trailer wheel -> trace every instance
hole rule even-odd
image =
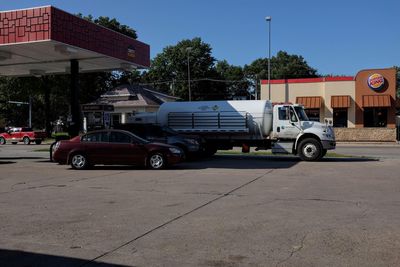
[[[318,160],[323,157],[323,153],[321,145],[316,139],[311,138],[307,138],[302,141],[301,142],[299,146],[298,154],[301,159],[305,161],[313,161]]]

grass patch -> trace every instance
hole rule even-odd
[[[39,149],[34,149],[33,152],[49,152],[49,148],[41,148]]]

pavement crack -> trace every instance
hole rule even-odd
[[[361,204],[360,202],[341,200],[332,199],[314,198],[277,198],[273,200],[276,201],[310,201],[327,202],[342,203],[346,203],[355,205],[359,207]]]
[[[175,217],[157,226],[138,236],[122,244],[115,248],[105,252],[98,256],[86,262],[78,267],[86,266],[94,262],[99,259],[104,257],[122,248],[127,246],[144,237],[160,229],[165,227],[170,224],[183,218],[205,207],[210,205],[219,200],[225,197],[229,196],[233,193],[259,180],[274,171],[274,168],[268,171],[241,185],[234,188],[227,192],[217,196],[217,197],[197,207],[193,208],[193,209]]]
[[[276,264],[276,267],[291,259],[295,254],[301,251],[304,247],[305,241],[307,237],[308,233],[306,233],[302,238],[300,242],[300,245],[292,247],[292,251],[290,252],[289,256],[284,259],[280,261]]]

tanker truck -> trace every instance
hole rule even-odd
[[[132,122],[139,123],[153,123],[162,126],[167,126],[180,133],[200,135],[204,140],[204,149],[206,154],[211,155],[218,150],[228,150],[234,147],[242,147],[242,152],[249,152],[250,147],[255,147],[255,150],[271,149],[272,153],[297,154],[302,160],[313,161],[321,159],[328,150],[334,149],[336,144],[333,129],[327,122],[325,124],[309,120],[302,105],[296,104],[290,104],[282,103],[273,105],[269,100],[240,100],[238,101],[207,101],[185,102],[167,102],[162,104],[156,113],[139,113],[132,117]]]

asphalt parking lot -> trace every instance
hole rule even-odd
[[[182,163],[166,170],[155,171],[122,166],[101,166],[92,170],[78,171],[48,161],[48,153],[32,151],[46,146],[5,145],[0,147],[0,266],[230,266],[400,266],[400,174],[400,146],[393,144],[388,146],[368,145],[353,148],[349,146],[339,146],[336,152],[356,156],[337,158],[326,158],[319,162],[302,162],[293,157],[220,155],[207,159]]]

